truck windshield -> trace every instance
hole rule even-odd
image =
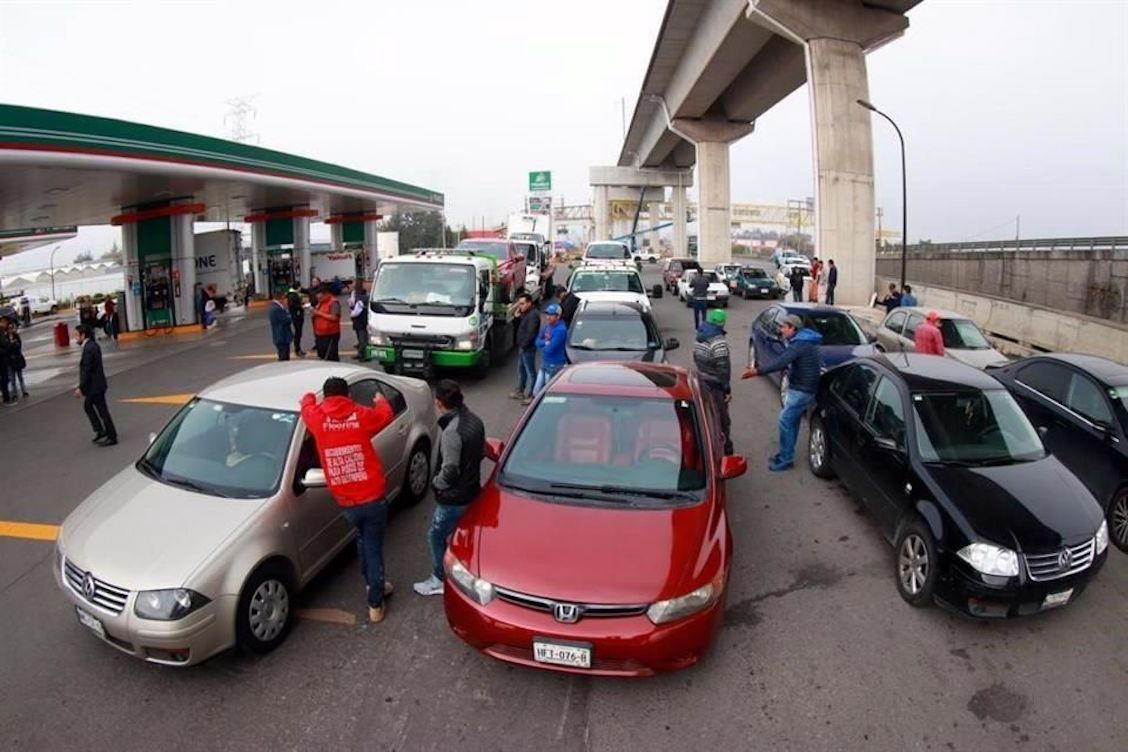
[[[467,263],[398,263],[394,261],[384,261],[378,268],[370,296],[372,308],[377,313],[426,315],[468,316],[474,310],[475,292],[475,267]]]

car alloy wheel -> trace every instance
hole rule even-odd
[[[896,574],[898,591],[904,600],[915,607],[926,606],[931,602],[937,576],[936,567],[938,562],[931,534],[923,522],[917,518],[912,518],[903,525],[896,543]]]
[[[1107,519],[1110,539],[1114,545],[1122,551],[1128,553],[1128,489],[1121,489],[1114,497],[1110,504]]]
[[[821,478],[831,478],[834,474],[829,462],[829,449],[825,427],[821,418],[815,415],[811,420],[809,442],[809,467],[815,476]]]
[[[254,572],[245,585],[237,609],[237,641],[242,648],[257,653],[265,653],[272,650],[283,641],[289,630],[292,620],[289,578],[281,565],[268,563]]]

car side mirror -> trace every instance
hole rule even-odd
[[[306,488],[323,488],[327,486],[324,470],[321,468],[309,468],[301,480],[301,485]]]
[[[671,337],[665,341],[665,350],[670,351],[676,349],[680,346],[679,339]]]
[[[747,469],[747,462],[745,457],[740,455],[727,455],[722,458],[720,468],[720,476],[722,480],[729,480],[740,476],[746,473]]]
[[[499,461],[504,450],[505,444],[502,440],[494,438],[487,438],[485,444],[485,456],[495,463]]]
[[[663,296],[663,286],[660,284],[655,284],[650,292],[652,298],[661,299]]]

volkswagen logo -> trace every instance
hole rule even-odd
[[[1058,556],[1058,562],[1059,570],[1063,571],[1069,569],[1072,563],[1072,552],[1068,549],[1063,549]]]
[[[581,607],[575,604],[563,603],[555,603],[553,606],[553,613],[554,617],[557,622],[570,624],[575,623],[579,620],[582,612]]]
[[[84,577],[82,583],[82,591],[85,597],[89,600],[93,600],[95,593],[95,580],[91,573],[87,572]]]

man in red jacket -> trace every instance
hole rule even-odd
[[[368,590],[369,622],[378,623],[385,617],[384,598],[392,593],[392,585],[384,579],[383,545],[388,513],[385,498],[385,478],[382,465],[372,445],[372,439],[393,421],[394,412],[382,395],[377,395],[371,407],[359,405],[350,398],[348,383],[342,378],[330,377],[323,384],[324,400],[318,405],[314,393],[308,393],[301,398],[301,415],[308,432],[313,436],[329,490],[351,524],[356,528],[359,559]]]
[[[944,356],[945,352],[942,334],[938,327],[939,317],[938,312],[931,311],[926,315],[926,320],[917,327],[914,337],[914,351],[919,354],[931,354]]]

